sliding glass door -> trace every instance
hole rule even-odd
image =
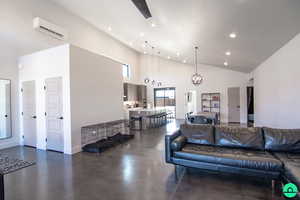
[[[176,108],[176,101],[175,96],[176,98],[175,88],[157,88],[155,89],[154,90],[154,106],[157,108],[165,108],[169,114],[170,118],[175,118]]]

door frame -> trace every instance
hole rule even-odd
[[[228,98],[227,96],[228,102],[228,123],[235,123],[240,124],[241,122],[241,87],[237,87],[239,86],[235,87],[228,87],[227,90],[227,94]],[[239,100],[239,121],[235,122],[231,122],[230,119],[229,115],[230,116],[229,101],[229,97],[230,99],[229,94],[229,89],[238,89],[239,93],[239,98],[238,96]]]
[[[26,80],[21,82],[21,94],[22,106],[21,117],[22,121],[22,125],[23,137],[22,135],[23,141],[23,145],[25,146],[34,147],[32,148],[37,148],[38,141],[37,132],[38,131],[37,124],[37,102],[36,85],[36,81],[34,80]],[[34,146],[26,144],[25,143],[25,137],[24,120],[24,89],[23,84],[27,82],[33,82],[34,84],[34,104],[35,102],[34,108],[35,114],[34,112],[35,120],[35,134],[34,136],[35,140],[35,144]]]
[[[47,141],[46,146],[46,150],[49,151],[53,151],[57,152],[64,153],[64,151],[65,143],[64,145],[65,140],[64,135],[65,137],[64,130],[64,126],[65,124],[63,120],[64,120],[64,118],[60,119],[62,124],[62,128],[61,133],[62,133],[61,137],[62,139],[61,143],[62,145],[62,149],[60,150],[53,149],[49,148],[48,143],[49,139],[48,134],[48,119],[47,121],[48,113],[49,113],[47,109],[47,101],[48,103],[47,96],[47,80],[53,79],[60,80],[61,87],[60,92],[61,90],[61,117],[63,117],[64,112],[63,95],[63,77],[59,76],[57,77],[49,77],[44,80],[45,90],[44,89],[45,93],[45,125],[46,131],[45,129]]]

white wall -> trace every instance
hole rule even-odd
[[[176,117],[183,119],[187,110],[185,107],[185,99],[184,94],[192,90],[197,90],[197,101],[198,111],[201,111],[201,93],[214,92],[221,92],[221,122],[228,122],[228,108],[227,104],[228,100],[227,89],[229,87],[241,87],[241,122],[244,123],[247,121],[246,94],[246,88],[248,80],[248,75],[243,73],[223,69],[206,65],[200,65],[198,69],[200,73],[205,77],[202,85],[196,88],[191,82],[191,77],[194,72],[194,67],[190,65],[182,64],[159,58],[151,59],[151,56],[146,55],[142,55],[140,60],[141,64],[141,78],[143,79],[146,77],[162,81],[163,85],[162,87],[176,87],[176,102],[177,106],[176,111]],[[148,87],[148,102],[153,103],[154,100],[153,95],[153,87]]]
[[[19,109],[18,102],[18,94],[17,96],[18,88],[18,71],[16,65],[17,67],[16,53],[16,49],[10,48],[10,44],[7,44],[4,40],[1,44],[0,48],[2,48],[6,50],[1,50],[0,57],[0,78],[9,79],[11,80],[11,91],[12,97],[11,95],[12,119],[12,137],[8,139],[6,139],[0,140],[0,149],[12,146],[15,146],[19,144],[19,121],[18,114],[17,114]]]
[[[72,153],[75,153],[81,150],[81,127],[83,126],[123,119],[123,85],[121,64],[108,58],[101,56],[79,48],[72,46],[70,53],[70,59],[71,65],[70,70],[71,100],[72,132],[72,144],[73,148]]]
[[[18,57],[36,52],[37,51],[46,49],[67,43],[71,43],[99,54],[103,54],[116,60],[130,65],[132,75],[129,82],[138,83],[139,79],[139,68],[138,64],[139,54],[135,51],[122,44],[108,35],[97,29],[84,20],[74,15],[66,10],[47,0],[2,0],[0,8],[0,22],[1,26],[0,39],[0,77],[12,80],[12,104],[13,126],[13,138],[4,140],[0,140],[0,148],[14,146],[19,143],[19,137],[18,88],[18,70],[17,61]],[[44,18],[67,29],[69,33],[69,40],[64,42],[57,40],[33,30],[32,25],[33,18],[38,16]]]
[[[42,149],[46,149],[46,123],[44,115],[45,111],[45,92],[43,88],[45,84],[45,79],[53,77],[63,77],[63,105],[64,127],[64,153],[71,154],[81,151],[81,126],[122,119],[123,117],[123,84],[121,63],[117,62],[105,57],[74,46],[66,45],[61,46],[38,52],[30,55],[24,56],[19,59],[20,72],[19,74],[20,84],[24,81],[36,80],[37,141],[37,148]],[[21,127],[21,136],[23,134]],[[20,95],[20,103],[22,101]]]
[[[55,77],[62,77],[63,91],[63,105],[64,127],[64,152],[69,154],[72,152],[71,143],[71,129],[70,102],[70,95],[69,58],[69,44],[61,46],[42,51],[29,55],[21,57],[19,60],[20,72],[19,70],[20,88],[23,81],[30,81],[35,80],[36,88],[36,99],[37,133],[37,149],[46,149],[46,136],[47,138],[46,130],[45,105],[45,92],[44,88],[45,84],[45,79]],[[22,106],[21,104],[22,100],[20,95],[20,111],[22,111]],[[21,135],[23,135],[22,128],[21,126]]]
[[[65,9],[48,0],[1,0],[0,17],[1,31],[0,40],[9,40],[14,41],[14,43],[20,50],[20,55],[26,55],[41,50],[57,46],[64,43],[69,43],[91,51],[96,53],[101,54],[123,63],[130,64],[132,67],[132,82],[136,81],[138,78],[138,60],[139,54],[134,50],[122,44],[105,33],[99,30],[81,18],[71,13]],[[55,39],[49,38],[49,36],[39,33],[32,28],[32,22],[33,18],[38,16],[65,28],[69,34],[69,41],[60,41]]]
[[[299,34],[258,67],[253,71],[254,83],[255,121],[255,126],[267,126],[281,128],[300,128],[300,119],[299,115],[300,111],[300,77],[299,79],[300,71],[300,61],[299,57],[300,53],[300,34]]]

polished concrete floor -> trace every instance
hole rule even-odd
[[[268,199],[266,200],[282,199],[277,196],[272,196],[271,184],[270,181],[258,180],[253,180],[240,176],[223,175],[204,172],[196,170],[188,170],[176,184],[175,179],[173,166],[165,163],[164,158],[164,135],[171,133],[178,127],[179,121],[169,124],[165,127],[140,132],[136,132],[136,138],[125,144],[120,145],[101,154],[79,153],[73,156],[67,156],[59,153],[42,151],[24,147],[18,147],[2,150],[0,153],[7,154],[13,157],[31,161],[36,161],[36,165],[21,170],[7,175],[5,175],[5,194],[6,200],[172,200],[236,200],[259,200]]]

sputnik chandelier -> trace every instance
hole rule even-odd
[[[203,77],[202,75],[198,73],[198,57],[197,59],[198,49],[200,48],[196,47],[195,48],[195,72],[192,76],[192,83],[196,86],[202,85],[201,84],[203,81]]]

